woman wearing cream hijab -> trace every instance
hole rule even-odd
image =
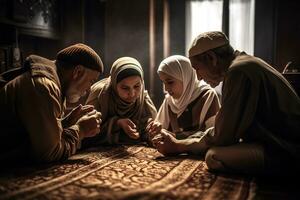
[[[102,121],[100,134],[93,138],[89,138],[83,141],[83,146],[88,145],[88,146],[97,144],[106,143],[112,144],[119,143],[133,143],[147,140],[148,136],[145,129],[149,122],[156,117],[157,111],[147,92],[144,87],[143,70],[140,64],[136,59],[129,57],[123,57],[116,60],[113,64],[110,72],[110,76],[98,82],[93,85],[86,103],[94,106],[102,115]]]
[[[162,80],[166,94],[163,102],[157,114],[156,121],[161,123],[163,130],[167,130],[175,139],[183,139],[195,137],[195,133],[199,131],[203,131],[213,126],[214,124],[214,117],[218,111],[220,106],[216,92],[204,82],[198,80],[195,70],[191,66],[189,59],[183,56],[176,55],[167,58],[162,61],[157,71],[161,80]],[[154,140],[160,141],[156,139]]]

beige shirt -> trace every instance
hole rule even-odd
[[[214,126],[214,122],[215,116],[219,110],[220,106],[219,100],[215,91],[209,87],[205,87],[198,97],[188,105],[184,111],[179,117],[169,109],[170,121],[168,130],[176,134],[177,139],[183,139],[190,136],[199,131],[204,131],[210,127]]]
[[[1,139],[1,157],[3,160],[14,157],[18,158],[21,157],[26,158],[30,157],[38,161],[50,162],[68,158],[71,155],[75,153],[76,147],[79,140],[78,130],[74,127],[64,129],[61,122],[64,111],[63,99],[61,91],[61,87],[57,73],[55,64],[51,61],[37,56],[32,56],[27,59],[27,64],[31,64],[31,70],[19,76],[8,83],[5,87],[0,90],[0,101],[1,119],[0,123],[2,128],[0,135]]]
[[[207,134],[194,145],[195,152],[202,152],[211,146],[225,146],[234,144],[242,141],[247,143],[256,142],[263,144],[267,152],[272,153],[276,150],[283,152],[290,156],[300,158],[300,99],[287,81],[280,73],[259,58],[247,55],[244,53],[236,52],[236,57],[229,68],[224,80],[221,108],[216,117],[215,127],[206,131]]]
[[[86,139],[82,141],[82,147],[98,145],[104,143],[114,144],[127,143],[134,143],[148,141],[148,135],[145,130],[150,118],[155,119],[157,111],[148,93],[145,89],[143,69],[139,62],[135,59],[131,57],[121,57],[114,62],[110,71],[110,76],[97,82],[92,86],[88,97],[86,103],[94,106],[102,115],[101,117],[102,121],[100,130],[100,134],[94,137]],[[119,74],[123,71],[129,69],[136,71],[139,75],[141,79],[141,88],[139,97],[137,98],[135,102],[129,103],[122,100],[118,94],[117,89],[117,79]],[[117,121],[121,118],[128,118],[136,125],[136,129],[140,135],[139,139],[132,139],[117,125]]]
[[[144,96],[142,102],[135,108],[129,112],[122,114],[118,113],[117,107],[115,102],[118,97],[112,95],[110,90],[106,90],[106,85],[109,81],[109,79],[103,79],[92,86],[86,103],[95,107],[95,109],[102,113],[102,120],[100,133],[96,136],[91,138],[85,138],[83,141],[83,146],[93,146],[101,144],[106,144],[137,143],[143,141],[147,141],[148,137],[145,131],[147,125],[150,118],[154,119],[157,113],[156,109],[147,91],[142,91]],[[125,133],[117,124],[117,120],[121,118],[128,118],[135,123],[140,134],[140,138],[135,140],[128,137]]]

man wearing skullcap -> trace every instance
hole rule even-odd
[[[217,86],[223,80],[221,107],[216,116],[215,122],[215,126],[207,130],[201,134],[192,141],[179,141],[169,136],[165,137],[163,143],[176,144],[178,152],[186,152],[199,153],[205,156],[206,163],[209,169],[213,171],[267,174],[275,174],[284,170],[295,169],[299,168],[300,152],[300,100],[295,91],[284,77],[271,66],[261,59],[233,49],[224,33],[216,31],[201,33],[193,42],[189,50],[189,57],[192,65],[197,73],[198,79],[203,79],[213,87]]]
[[[82,44],[76,44],[63,49],[58,52],[55,60],[51,60],[35,55],[30,55],[23,64],[24,72],[8,82],[4,87],[0,88],[0,108],[1,112],[0,123],[1,128],[0,135],[0,159],[2,164],[23,160],[27,160],[39,162],[48,162],[64,160],[76,152],[77,145],[82,138],[95,136],[100,130],[101,114],[94,109],[93,106],[84,106],[80,105],[66,116],[64,114],[66,101],[75,102],[79,100],[96,80],[103,71],[103,64],[99,56],[93,49],[86,45]]]

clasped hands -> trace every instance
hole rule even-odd
[[[182,151],[181,149],[182,145],[180,140],[176,139],[176,138],[175,134],[161,127],[160,123],[156,122],[152,122],[147,126],[146,130],[148,129],[149,138],[154,148],[155,147],[161,154],[166,155],[172,155],[180,153]]]
[[[79,134],[81,138],[88,137],[92,137],[99,133],[100,131],[100,126],[102,121],[101,118],[101,113],[94,109],[94,106],[90,105],[86,105],[82,106],[80,103],[80,105],[74,108],[69,114],[66,118],[67,122],[70,126],[74,125],[78,126],[79,130]]]

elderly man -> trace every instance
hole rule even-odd
[[[95,51],[86,45],[82,44],[76,44],[59,51],[55,61],[49,60],[40,56],[32,55],[27,58],[24,64],[24,72],[4,85],[0,90],[0,108],[1,112],[0,123],[1,128],[0,137],[0,157],[1,163],[23,159],[32,160],[39,162],[48,162],[66,159],[76,152],[76,148],[80,140],[85,137],[91,137],[100,132],[100,113],[95,110],[92,106],[79,106],[72,111],[68,116],[64,116],[65,102],[76,102],[86,91],[90,89],[91,84],[95,82],[103,71],[103,65],[101,60]]]
[[[221,105],[222,106],[215,119],[215,126],[204,133],[187,140],[181,141],[175,139],[167,133],[164,133],[164,140],[157,142],[158,150],[164,154],[173,153],[191,152],[195,153],[206,154],[206,162],[209,169],[219,171],[249,173],[275,173],[283,169],[288,169],[299,166],[300,152],[300,100],[295,91],[279,72],[262,60],[256,57],[248,55],[244,52],[234,51],[225,35],[221,32],[206,32],[199,35],[193,42],[189,50],[189,56],[192,65],[197,73],[198,79],[203,79],[213,87],[217,86],[223,80]],[[173,147],[173,152],[166,151],[168,145]]]

